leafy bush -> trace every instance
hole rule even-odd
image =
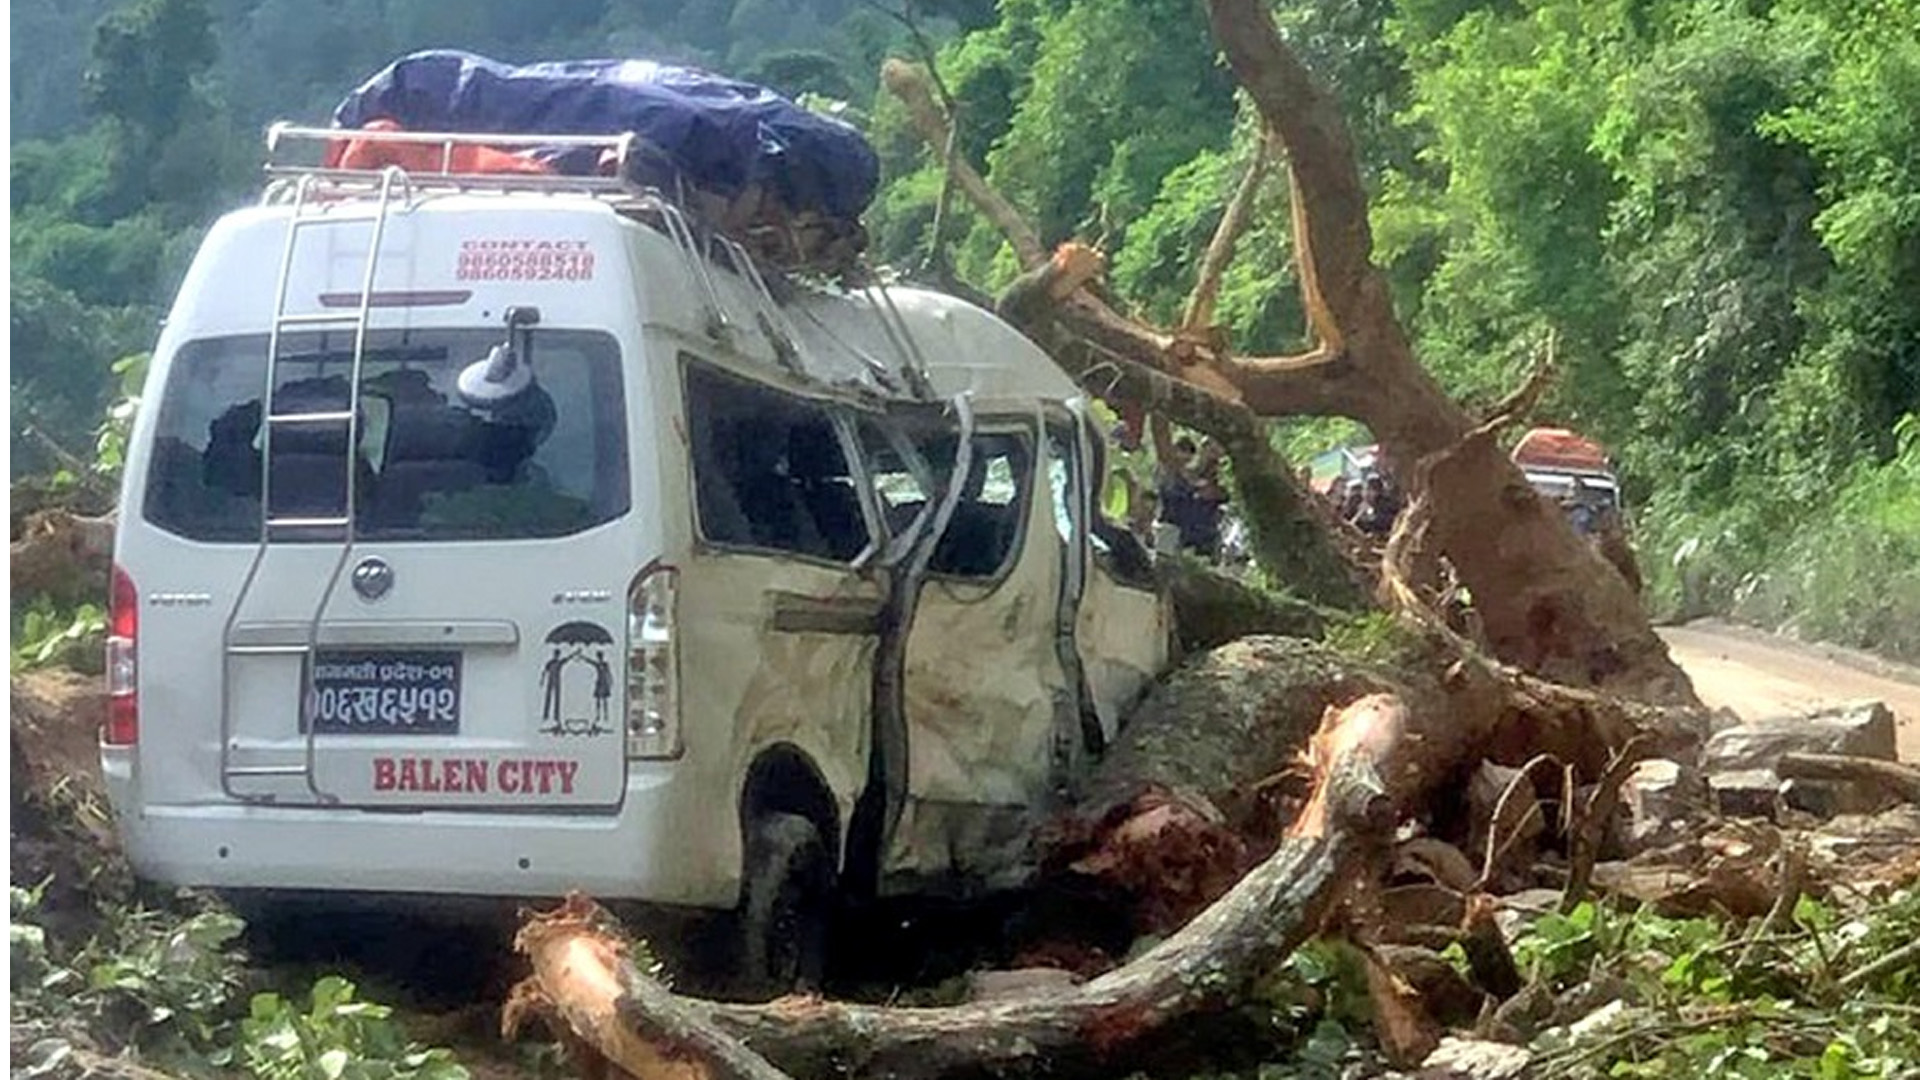
[[[467,1072],[446,1049],[424,1047],[408,1040],[387,1006],[359,1000],[353,983],[332,974],[316,981],[304,1011],[272,991],[252,995],[245,1016],[239,1014],[248,980],[236,943],[245,924],[228,910],[215,908],[188,915],[135,908],[106,911],[105,929],[77,948],[63,945],[48,929],[55,922],[41,909],[47,886],[10,888],[10,962],[11,1018],[15,1045],[27,1047],[24,1057],[16,1057],[16,1075],[64,1080],[88,1071],[81,1058],[100,1052],[131,1053],[179,1072],[204,1072],[207,1066],[243,1068],[259,1080],[466,1080]]]
[[[1871,649],[1902,658],[1920,660],[1920,415],[1909,414],[1895,426],[1900,453],[1885,465],[1856,467],[1836,494],[1828,512],[1811,516],[1767,563],[1737,602],[1736,615],[1803,636]]]
[[[1539,919],[1515,944],[1515,957],[1540,982],[1556,989],[1608,985],[1621,988],[1618,999],[1573,1027],[1551,1030],[1535,1043],[1542,1075],[1674,1078],[1706,1076],[1843,1078],[1912,1076],[1911,1063],[1920,1060],[1920,1034],[1910,1021],[1920,1003],[1920,956],[1897,952],[1920,935],[1920,890],[1908,888],[1856,918],[1843,918],[1824,903],[1802,897],[1787,925],[1765,933],[1727,921],[1665,918],[1647,911],[1623,913],[1590,903]]]
[[[47,933],[40,909],[47,883],[31,889],[9,887],[12,1012],[13,1027],[47,1044],[31,1055],[42,1072],[54,1072],[69,1059],[73,1041],[96,1043],[116,1051],[128,1048],[163,1058],[203,1058],[218,1052],[230,1028],[231,1008],[243,987],[242,969],[232,946],[245,924],[224,910],[203,911],[185,918],[135,907],[111,912],[104,931],[67,956]]]
[[[82,604],[71,610],[60,610],[43,598],[17,615],[10,666],[13,671],[56,665],[97,672],[100,668],[105,629],[105,612],[96,604]]]
[[[409,1041],[391,1017],[390,1007],[357,1000],[355,986],[339,976],[324,976],[312,986],[309,1007],[303,1012],[277,994],[265,993],[253,997],[248,1017],[242,1021],[238,1055],[240,1061],[258,1080],[466,1080],[469,1072],[453,1060],[450,1050],[423,1048]]]

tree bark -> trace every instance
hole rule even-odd
[[[1197,275],[1197,283],[1184,309],[1181,324],[1186,333],[1203,332],[1211,325],[1221,280],[1233,257],[1235,246],[1250,220],[1255,199],[1266,176],[1271,154],[1268,140],[1263,136],[1247,169],[1224,211],[1222,219],[1204,254]]]

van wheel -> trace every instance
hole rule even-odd
[[[836,892],[835,867],[817,825],[797,814],[775,813],[756,818],[748,832],[742,902],[739,913],[741,942],[740,980],[748,994],[770,998],[786,993],[819,990],[824,977],[828,930]]]

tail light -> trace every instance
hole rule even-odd
[[[138,741],[138,667],[136,646],[138,623],[138,593],[130,577],[122,567],[115,566],[112,571],[105,667],[108,697],[108,710],[102,740],[106,745],[129,746]]]
[[[629,759],[664,759],[677,757],[682,751],[676,629],[677,569],[657,565],[643,572],[631,586],[628,596],[628,654],[625,743]]]

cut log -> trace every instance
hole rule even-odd
[[[1109,1075],[1149,1038],[1176,1021],[1235,1005],[1249,986],[1316,931],[1355,884],[1370,877],[1387,854],[1397,817],[1426,796],[1434,741],[1415,734],[1406,706],[1390,695],[1372,695],[1329,715],[1312,741],[1313,791],[1307,807],[1274,854],[1187,926],[1122,968],[1050,997],[1025,997],[940,1008],[897,1008],[789,997],[763,1006],[723,1004],[669,995],[634,966],[614,934],[581,899],[529,923],[517,942],[533,961],[534,975],[516,994],[511,1021],[534,1008],[549,1008],[614,1065],[638,1077],[767,1079],[764,1061],[791,1075],[878,1077],[909,1080],[967,1075]]]
[[[1044,881],[1064,886],[1064,878],[1089,879],[1128,910],[1137,933],[1165,934],[1223,894],[1255,860],[1266,855],[1310,786],[1304,769],[1290,789],[1282,775],[1298,767],[1307,741],[1328,712],[1367,694],[1398,689],[1391,680],[1316,643],[1287,637],[1259,636],[1233,641],[1198,657],[1158,685],[1137,708],[1087,780],[1077,806],[1052,821],[1042,837]]]
[[[1920,767],[1902,763],[1859,756],[1789,752],[1779,757],[1774,770],[1781,779],[1799,779],[1839,781],[1876,787],[1909,802],[1920,803]]]

